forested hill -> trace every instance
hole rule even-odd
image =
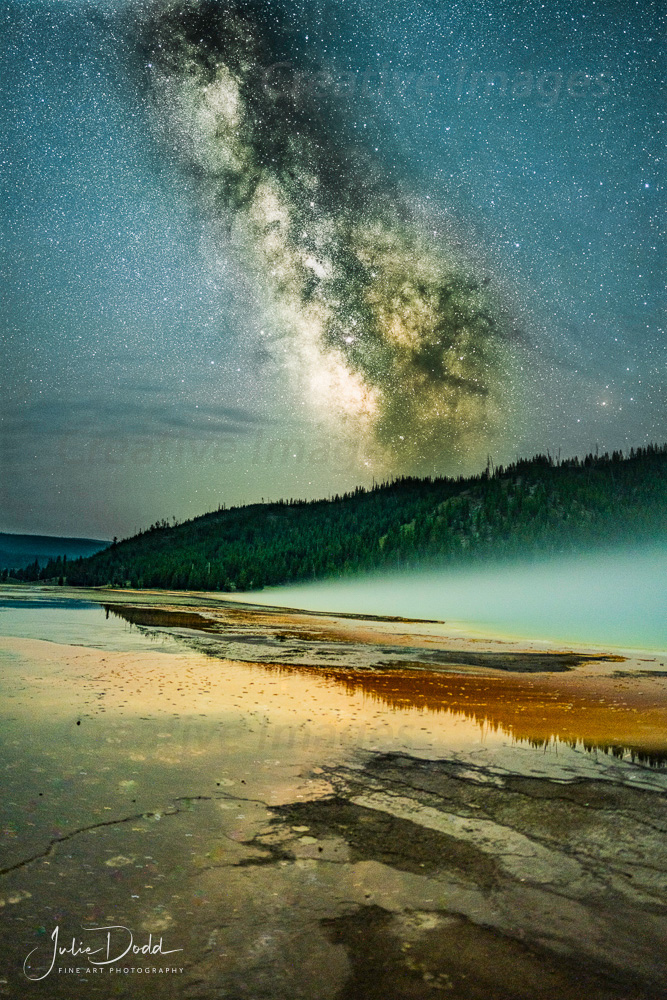
[[[116,543],[92,557],[64,563],[60,560],[16,574],[23,579],[65,578],[68,584],[234,591],[382,568],[390,569],[433,562],[476,562],[490,558],[556,554],[623,542],[644,542],[667,534],[667,446],[648,446],[623,457],[620,453],[558,462],[542,455],[466,479],[404,479],[322,501],[283,501],[219,510],[181,524],[158,523],[134,537]]]

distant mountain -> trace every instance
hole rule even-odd
[[[65,578],[71,584],[235,591],[296,581],[349,575],[361,571],[449,563],[477,563],[497,558],[536,557],[616,544],[667,539],[667,446],[633,449],[627,458],[620,453],[559,462],[542,455],[504,468],[489,468],[474,478],[404,479],[321,501],[285,501],[219,510],[173,527],[161,521],[134,537],[115,544],[92,557],[74,562],[52,562],[38,572],[24,570],[23,579]]]
[[[93,539],[0,533],[0,569],[23,569],[36,562],[42,567],[46,566],[50,560],[66,555],[68,559],[91,556],[110,545],[110,541]]]

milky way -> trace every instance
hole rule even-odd
[[[504,314],[488,276],[475,276],[454,251],[435,236],[416,200],[383,171],[372,151],[351,137],[345,110],[325,69],[309,56],[274,7],[229,2],[159,5],[137,28],[145,81],[157,125],[194,181],[212,228],[225,228],[269,305],[270,329],[258,334],[290,370],[294,400],[306,401],[312,413],[328,420],[331,431],[362,443],[375,468],[396,474],[430,471],[483,453],[505,420],[508,368]]]

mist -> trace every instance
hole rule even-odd
[[[667,650],[667,607],[665,581],[667,577],[667,545],[657,545],[521,563],[495,563],[485,568],[461,569],[452,567],[361,576],[350,579],[266,589],[246,596],[253,602],[308,610],[441,620],[454,627],[514,637],[609,645],[628,648]]]

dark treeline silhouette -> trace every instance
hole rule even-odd
[[[41,567],[36,563],[26,569],[3,573],[5,579],[58,581],[73,585],[235,591],[299,581],[344,576],[361,571],[404,568],[433,564],[470,564],[495,558],[540,557],[627,542],[643,543],[664,535],[667,522],[667,444],[632,449],[626,458],[619,452],[560,461],[548,454],[494,468],[490,460],[481,475],[465,478],[402,478],[324,500],[308,501],[291,499],[218,510],[180,524],[162,520],[135,536],[115,543],[92,557],[70,560],[58,558]]]

